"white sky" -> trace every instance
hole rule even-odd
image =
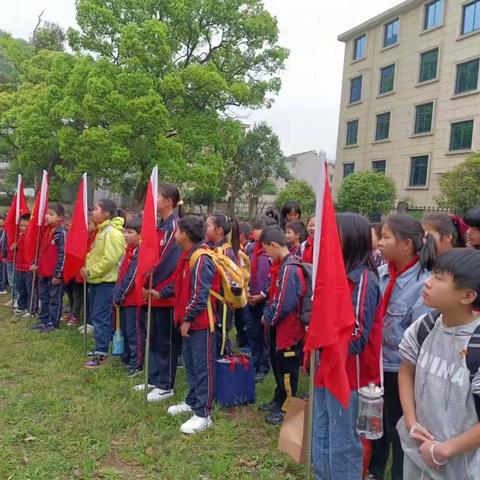
[[[326,151],[329,159],[335,158],[339,106],[340,100],[344,45],[336,40],[339,34],[400,2],[399,0],[264,0],[267,9],[278,18],[280,31],[280,44],[290,49],[290,57],[282,76],[282,89],[272,108],[255,112],[243,119],[247,124],[266,120],[280,137],[284,151],[287,155],[313,149]],[[55,22],[66,28],[75,24],[75,13],[74,0],[0,0],[0,29],[8,31],[16,37],[28,38],[36,23],[38,14],[45,8],[43,19]]]

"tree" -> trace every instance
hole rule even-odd
[[[386,214],[394,208],[396,196],[396,190],[393,181],[382,173],[369,171],[362,171],[347,176],[343,181],[338,193],[337,198],[336,206],[339,211],[358,213],[369,217]]]
[[[300,205],[302,210],[302,214],[307,215],[314,213],[316,201],[316,196],[313,188],[306,181],[300,180],[290,180],[287,184],[280,192],[275,203],[278,210],[280,211],[286,202],[290,200],[296,200]]]
[[[33,54],[33,50],[29,44],[23,40],[14,38],[8,33],[0,30],[0,92],[5,91],[13,91],[17,89],[20,81],[20,67],[23,62],[24,61]]]
[[[442,196],[436,198],[438,206],[442,208],[449,208],[461,212],[466,212],[467,210],[480,204],[480,152],[473,154],[465,161],[443,176],[440,181],[440,188]]]
[[[33,34],[30,42],[34,48],[36,52],[41,50],[60,51],[64,51],[65,47],[64,46],[66,39],[66,33],[59,25],[53,22],[46,21],[41,24],[41,17],[40,15],[38,25]]]

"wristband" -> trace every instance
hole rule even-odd
[[[433,442],[430,447],[430,453],[433,461],[436,466],[443,466],[447,464],[448,460],[444,461],[446,462],[441,463],[436,460],[434,453],[434,449],[438,442]]]

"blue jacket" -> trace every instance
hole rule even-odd
[[[1,259],[6,259],[8,254],[7,245],[7,236],[6,231],[7,230],[3,229],[0,232],[0,253]]]
[[[135,278],[137,270],[138,258],[138,247],[133,248],[128,246],[120,268],[118,280],[112,292],[112,297],[113,301],[116,305],[129,306],[136,306],[139,300],[135,298]]]
[[[422,315],[431,311],[431,309],[425,306],[423,302],[422,293],[425,281],[430,277],[430,272],[424,270],[420,273],[420,265],[418,261],[416,264],[397,278],[384,318],[383,337],[383,354],[384,370],[388,372],[398,372],[401,362],[401,358],[399,352],[399,346],[408,327]],[[384,293],[388,285],[390,278],[390,274],[388,268],[388,263],[379,268],[379,281],[382,294]]]

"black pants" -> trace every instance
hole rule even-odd
[[[252,360],[254,365],[255,373],[267,374],[270,369],[269,351],[265,341],[264,327],[261,321],[263,314],[263,310],[265,306],[265,301],[253,306],[249,305],[245,308],[245,321],[248,343],[252,353]]]
[[[129,306],[120,308],[120,324],[124,339],[125,351],[122,360],[132,368],[140,369],[143,365],[143,358],[144,354],[145,340],[141,326],[141,317],[144,313],[143,309],[133,306]]]
[[[247,312],[248,306],[242,309],[238,309],[234,311],[234,320],[236,332],[236,340],[238,348],[242,348],[248,345],[248,342],[246,328],[246,323],[245,319]]]
[[[217,320],[215,327],[216,351],[216,355],[218,359],[226,355],[232,355],[232,347],[230,337],[230,332],[232,328],[233,324],[234,315],[234,311],[226,307],[226,331],[224,335],[223,330],[223,313],[224,305],[221,301],[217,301],[217,312],[216,316]],[[222,347],[224,343],[224,348],[222,353]]]
[[[16,270],[15,287],[17,293],[18,299],[18,310],[28,310],[30,306],[30,299],[32,288],[33,272],[28,272]],[[34,301],[34,312],[35,310],[35,299]]]
[[[271,362],[276,384],[273,401],[276,404],[274,410],[281,410],[287,398],[287,382],[289,382],[292,396],[296,396],[299,378],[299,374],[301,353],[301,345],[297,344],[288,349],[280,350],[276,350],[276,339],[275,328],[270,328],[270,350]]]
[[[151,312],[150,350],[149,355],[149,384],[154,386],[163,390],[171,390],[174,388],[177,366],[179,349],[181,348],[181,335],[179,330],[174,324],[174,320],[173,307],[160,308],[154,307]],[[144,315],[145,319],[144,324],[146,328],[146,308]]]
[[[380,439],[372,442],[372,458],[370,463],[369,470],[377,479],[384,480],[386,467],[388,460],[391,444],[393,461],[392,470],[392,480],[403,480],[403,458],[404,456],[396,426],[403,414],[399,396],[398,377],[398,373],[385,372],[384,379],[384,436]]]
[[[62,281],[59,285],[53,285],[51,277],[38,277],[38,294],[40,302],[39,321],[45,325],[51,325],[57,328],[59,327],[60,319],[62,314],[63,304],[64,285]]]

